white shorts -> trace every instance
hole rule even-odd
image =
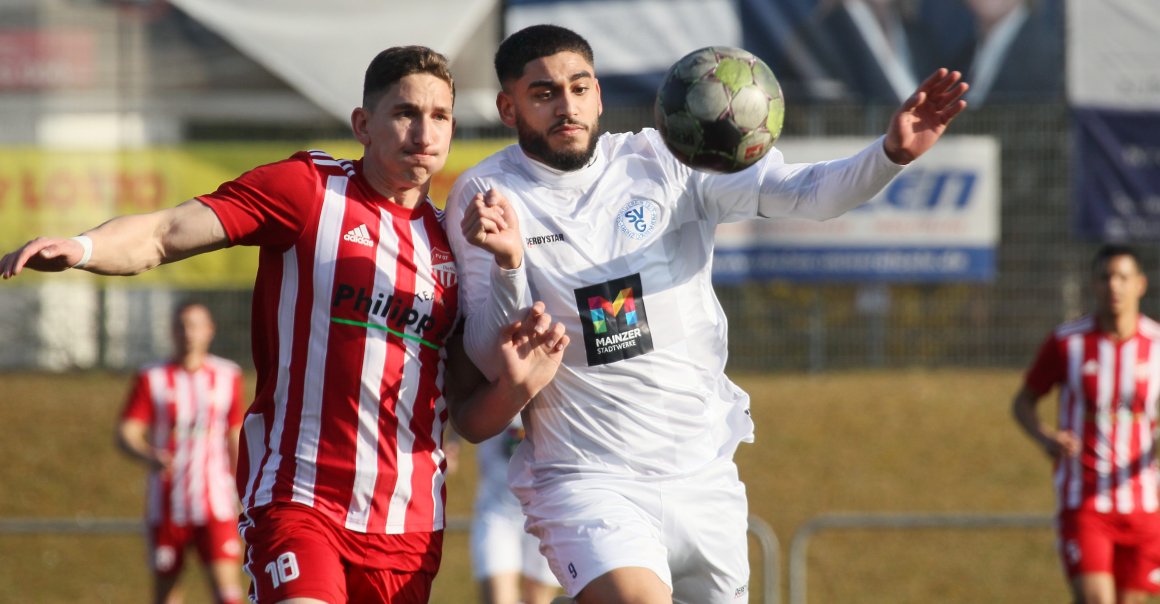
[[[604,476],[564,481],[536,491],[521,489],[517,492],[527,517],[527,531],[537,536],[553,571],[569,596],[574,596],[591,581],[616,568],[639,567],[650,569],[673,590],[674,604],[717,604],[747,602],[749,573],[747,526],[748,516],[745,490],[732,460],[722,460],[692,476],[674,480],[655,480]]]
[[[545,584],[556,586],[557,582],[544,556],[540,553],[538,540],[524,531],[524,517],[517,507],[514,515],[491,512],[476,514],[473,518],[470,536],[470,545],[473,579],[479,580],[502,573],[516,572]]]

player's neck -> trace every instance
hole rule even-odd
[[[176,359],[176,364],[180,365],[185,370],[191,372],[199,370],[204,364],[208,353],[202,352],[192,352],[181,356]]]
[[[391,198],[394,201],[405,208],[412,209],[416,207],[428,197],[429,184],[426,184],[421,187],[410,189]]]
[[[1126,312],[1118,315],[1107,313],[1101,314],[1098,319],[1101,331],[1105,334],[1114,339],[1120,341],[1132,338],[1136,334],[1139,312]]]
[[[429,181],[418,187],[414,187],[401,190],[396,190],[388,186],[371,183],[372,187],[381,195],[389,201],[405,208],[412,209],[416,207],[427,198],[430,185]]]

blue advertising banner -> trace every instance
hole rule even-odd
[[[995,274],[995,251],[994,247],[978,248],[963,247],[949,248],[886,247],[874,248],[846,248],[832,247],[800,248],[769,245],[750,248],[718,248],[714,262],[714,282],[719,283],[734,283],[749,280],[783,280],[799,282],[939,282],[990,281]]]
[[[1071,26],[1068,41],[1068,98],[1073,110],[1074,153],[1072,175],[1074,187],[1075,231],[1081,237],[1109,241],[1160,241],[1160,71],[1156,70],[1160,62],[1160,15],[1153,0],[1107,0],[1100,2],[1073,0],[1068,3],[1068,19]]]
[[[999,145],[992,137],[948,136],[891,182],[880,194],[863,206],[837,218],[822,222],[797,219],[754,220],[718,226],[713,279],[719,283],[775,279],[811,282],[917,282],[990,281],[996,274],[996,250],[999,240]],[[862,139],[836,138],[819,140],[783,139],[777,145],[789,162],[807,162],[851,155],[872,141]]]
[[[1160,241],[1160,113],[1115,111],[1094,109],[1075,108],[1073,112],[1075,148],[1073,174],[1076,205],[1074,216],[1076,234],[1086,238],[1114,241]]]

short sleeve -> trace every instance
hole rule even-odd
[[[296,242],[320,200],[320,181],[308,154],[302,152],[282,161],[257,167],[222,185],[212,194],[197,197],[215,212],[225,229],[231,245],[289,246]]]
[[[148,376],[146,372],[142,371],[137,375],[133,386],[121,415],[122,420],[134,419],[149,424],[153,419],[153,408]]]
[[[1052,333],[1043,342],[1034,361],[1026,373],[1025,378],[1025,384],[1027,388],[1036,394],[1042,396],[1051,390],[1056,384],[1061,383],[1066,379],[1064,361],[1061,356],[1060,348],[1057,340]]]

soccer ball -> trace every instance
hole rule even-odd
[[[771,69],[759,58],[742,49],[715,46],[699,49],[683,57],[669,69],[657,93],[654,111],[656,125],[669,150],[682,162],[693,168],[718,172],[736,172],[753,164],[768,152],[781,132],[784,114],[784,102],[779,84]]]

